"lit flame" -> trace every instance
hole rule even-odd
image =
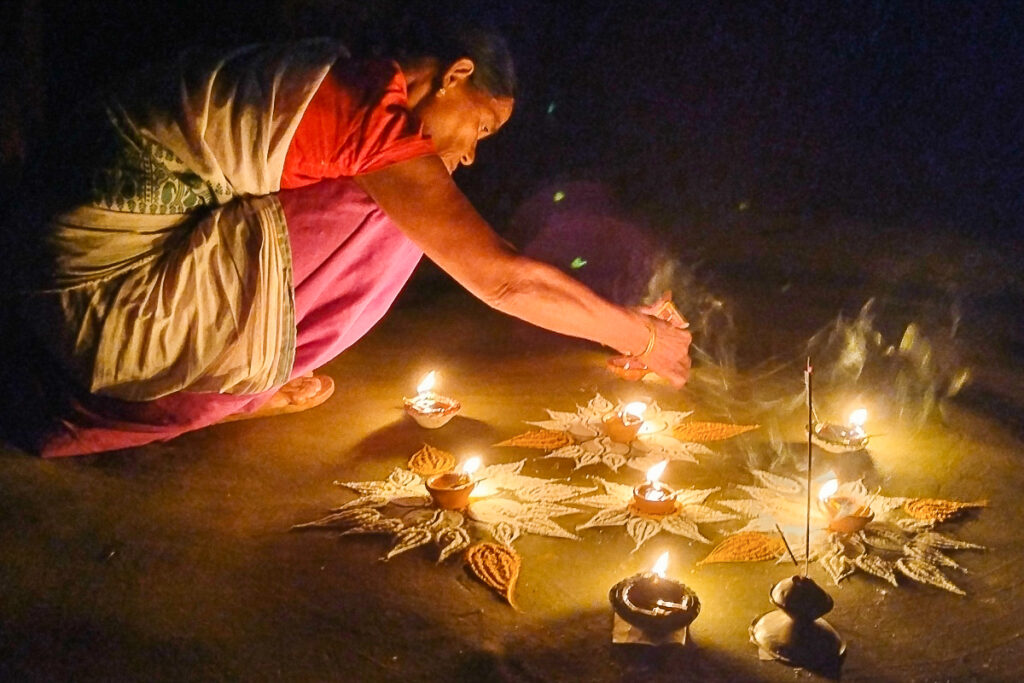
[[[657,484],[667,465],[668,460],[664,460],[648,469],[646,475],[647,481],[652,485]]]
[[[622,413],[632,415],[642,420],[647,407],[645,403],[637,401],[638,402],[632,402],[624,406]]]
[[[477,499],[490,496],[496,494],[498,491],[497,487],[490,480],[477,481],[473,492],[472,497]]]
[[[826,501],[836,493],[838,489],[838,479],[830,479],[822,485],[819,491],[819,500]]]
[[[421,381],[417,387],[417,392],[420,394],[430,391],[433,387],[435,383],[437,374],[436,371],[430,371]]]
[[[867,417],[867,412],[865,408],[860,408],[853,411],[848,418],[848,424],[857,427],[863,427]]]
[[[462,472],[467,475],[471,475],[477,471],[481,464],[481,457],[475,456],[466,461],[462,466]]]
[[[664,579],[666,570],[667,570],[669,553],[666,551],[660,555],[660,556],[653,566],[651,571],[659,577]]]

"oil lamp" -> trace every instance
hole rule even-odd
[[[609,358],[606,362],[607,369],[613,374],[628,381],[638,381],[643,379],[650,371],[647,365],[637,357],[624,355]]]
[[[426,480],[425,485],[429,494],[437,506],[443,509],[454,510],[464,509],[468,505],[470,496],[476,484],[471,475],[480,467],[481,461],[480,457],[472,457],[465,462],[459,472],[447,472],[431,476]]]
[[[406,412],[422,427],[434,429],[443,426],[461,410],[461,404],[455,399],[437,394],[432,391],[437,375],[436,371],[430,371],[421,381],[417,387],[417,395],[412,398],[404,398],[403,401]]]
[[[811,433],[811,438],[814,443],[824,450],[835,453],[847,453],[862,450],[868,445],[869,437],[863,427],[867,417],[867,411],[863,408],[858,408],[851,413],[845,425],[840,425],[828,422],[813,421]]]
[[[607,435],[613,441],[626,444],[631,442],[635,439],[643,424],[643,415],[646,410],[646,404],[642,402],[632,402],[618,410],[605,414],[602,419],[604,430]]]
[[[658,559],[650,571],[634,575],[619,582],[610,590],[609,598],[616,617],[635,629],[638,633],[629,633],[629,629],[613,628],[613,641],[652,644],[685,643],[689,626],[699,614],[701,605],[696,593],[681,582],[665,576],[668,563],[668,553],[664,552]]]
[[[646,481],[634,488],[632,506],[638,512],[651,515],[669,515],[676,511],[676,492],[666,485],[660,482],[659,479],[667,465],[667,461],[663,461],[649,468],[646,474]]]
[[[827,527],[830,531],[841,533],[855,533],[861,530],[873,519],[874,515],[869,506],[859,499],[846,495],[836,495],[838,491],[838,480],[831,479],[821,486],[819,493],[819,500],[829,519]]]

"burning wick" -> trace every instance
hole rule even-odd
[[[663,461],[649,468],[646,474],[646,482],[635,487],[633,493],[633,506],[639,512],[654,515],[665,515],[672,514],[676,509],[676,492],[666,485],[662,484],[659,480],[667,465],[667,461]]]
[[[423,427],[436,428],[443,426],[461,409],[461,404],[454,399],[436,394],[432,390],[437,378],[437,371],[430,371],[417,386],[417,394],[413,399],[404,398],[404,405],[407,413]]]
[[[668,564],[669,554],[667,551],[662,553],[652,567],[651,572],[661,579],[664,579]]]
[[[432,390],[436,382],[437,376],[436,371],[430,371],[420,382],[417,386],[417,394],[412,401],[413,407],[422,412],[432,412],[441,409]]]
[[[659,598],[655,600],[655,606],[666,612],[689,610],[691,602],[688,596],[684,595],[679,602],[666,600]],[[669,554],[667,551],[661,554],[651,569],[651,573],[655,575],[654,582],[665,580],[665,574],[668,566]]]
[[[646,404],[642,402],[633,402],[626,405],[620,410],[606,414],[603,418],[605,433],[614,441],[620,443],[630,443],[635,439],[643,424],[643,416],[647,408]]]
[[[452,510],[463,509],[468,505],[470,496],[476,484],[471,475],[479,469],[481,462],[481,458],[476,456],[467,460],[462,466],[460,472],[448,472],[432,476],[425,483],[428,492],[436,504],[443,509],[448,509]]]
[[[867,418],[867,409],[860,408],[853,411],[848,418],[850,437],[863,439],[866,435],[864,431],[863,426]]]

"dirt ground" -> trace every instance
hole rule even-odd
[[[726,239],[693,239],[691,257],[732,314],[739,357],[733,388],[712,387],[717,371],[709,362],[697,363],[693,385],[678,393],[658,384],[630,385],[604,372],[605,351],[530,329],[455,292],[433,299],[414,290],[365,340],[324,369],[338,384],[331,401],[307,413],[218,426],[145,448],[61,461],[44,461],[8,448],[0,448],[0,676],[3,680],[530,681],[791,680],[817,676],[758,658],[746,632],[753,619],[770,608],[767,591],[793,568],[771,563],[696,565],[711,547],[661,534],[636,553],[621,527],[584,530],[579,541],[528,536],[515,543],[524,560],[517,592],[518,609],[510,608],[465,572],[457,558],[438,565],[431,550],[421,548],[381,563],[388,544],[382,537],[289,531],[354,497],[332,482],[381,479],[426,442],[460,455],[475,451],[491,462],[507,462],[539,454],[491,445],[526,430],[523,421],[544,419],[543,409],[571,410],[597,393],[625,401],[638,394],[706,419],[774,421],[774,427],[714,446],[715,455],[678,466],[670,482],[720,486],[743,481],[745,468],[773,433],[784,437],[777,453],[800,452],[800,411],[775,411],[760,397],[800,393],[804,343],[841,313],[851,319],[869,297],[883,304],[875,323],[898,343],[905,327],[955,303],[955,335],[938,325],[932,353],[972,368],[972,381],[954,397],[941,399],[931,419],[910,423],[894,411],[894,385],[876,377],[859,398],[885,397],[871,448],[858,463],[888,494],[989,501],[988,507],[942,527],[949,534],[987,547],[955,555],[967,573],[951,572],[966,597],[903,581],[898,589],[860,573],[835,587],[817,567],[810,571],[837,603],[828,618],[849,644],[841,676],[848,681],[1017,680],[1024,655],[1024,517],[1022,457],[1024,390],[1019,244],[1003,248],[922,232],[876,230],[871,245],[855,242],[856,227],[838,222],[816,231],[736,221]],[[673,553],[672,573],[698,591],[703,605],[687,648],[658,650],[611,645],[608,589],[621,578],[646,569],[662,549]],[[445,391],[463,401],[463,413],[442,430],[424,431],[404,416],[400,404],[426,369],[441,369]],[[630,482],[639,474],[587,468],[574,473],[569,461],[528,461],[527,472],[584,482],[593,474]],[[587,519],[583,514],[559,520],[570,530]],[[823,406],[835,387],[822,386]]]

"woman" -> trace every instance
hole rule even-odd
[[[105,105],[74,159],[58,172],[64,209],[53,213],[53,198],[44,203],[44,228],[27,241],[20,312],[59,367],[65,401],[57,419],[33,437],[43,456],[78,455],[162,440],[225,419],[297,410],[323,402],[333,389],[329,379],[308,375],[356,340],[386,311],[423,253],[477,297],[497,309],[553,331],[597,341],[625,353],[642,354],[650,367],[678,387],[688,378],[690,334],[654,318],[610,304],[558,270],[518,255],[492,231],[453,183],[451,172],[474,161],[477,142],[497,132],[512,114],[514,82],[510,58],[499,38],[473,30],[452,35],[437,55],[391,60],[353,60],[331,41],[312,41],[285,47],[254,47],[228,54],[183,57],[175,69],[146,77]]]

